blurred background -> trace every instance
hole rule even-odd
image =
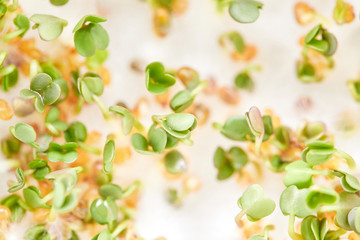
[[[215,0],[188,0],[188,10],[181,15],[172,17],[170,31],[164,39],[155,35],[152,24],[153,12],[149,4],[139,0],[71,0],[65,6],[59,7],[52,6],[48,0],[25,0],[20,2],[25,14],[31,15],[35,13],[50,14],[67,19],[69,23],[58,41],[73,45],[72,29],[81,16],[88,14],[96,14],[104,16],[109,20],[103,25],[110,35],[109,58],[105,65],[109,68],[111,75],[111,86],[107,87],[101,98],[108,106],[120,101],[133,108],[140,97],[149,99],[148,115],[140,120],[149,126],[152,114],[170,113],[170,107],[160,107],[145,87],[145,74],[132,70],[131,63],[135,61],[145,66],[152,61],[160,61],[167,67],[177,69],[187,65],[198,71],[201,79],[214,79],[220,85],[232,86],[235,75],[250,64],[260,65],[262,70],[253,74],[255,85],[253,92],[239,91],[240,102],[236,105],[226,105],[217,97],[200,94],[196,101],[211,109],[208,123],[194,131],[192,138],[195,144],[191,147],[182,145],[178,148],[186,157],[189,163],[189,173],[198,178],[202,182],[199,191],[186,197],[180,207],[175,207],[167,202],[166,193],[168,188],[178,188],[182,182],[178,180],[170,180],[163,176],[159,156],[144,156],[134,152],[131,159],[118,167],[116,171],[115,182],[126,185],[136,178],[144,182],[136,220],[136,227],[138,234],[146,239],[154,239],[162,236],[170,240],[193,240],[197,239],[218,240],[242,239],[242,235],[234,220],[238,211],[237,200],[247,186],[238,183],[235,178],[220,182],[216,178],[216,170],[213,165],[212,158],[217,146],[229,147],[234,144],[212,128],[211,122],[224,122],[228,117],[236,114],[242,115],[252,106],[256,106],[262,111],[270,109],[281,118],[282,124],[295,128],[302,119],[324,122],[335,137],[335,145],[353,156],[356,161],[360,164],[360,135],[359,131],[360,119],[359,104],[355,102],[347,88],[346,80],[359,77],[360,69],[360,24],[358,15],[352,23],[339,26],[332,21],[332,12],[336,1],[311,0],[307,2],[325,17],[331,20],[326,28],[336,36],[338,41],[338,50],[334,56],[335,66],[321,83],[304,84],[296,78],[296,61],[301,55],[300,37],[304,36],[317,22],[304,26],[297,24],[294,14],[295,0],[263,0],[264,5],[258,20],[251,24],[243,24],[235,22],[226,11],[222,14],[218,13]],[[218,40],[221,34],[235,30],[241,33],[246,42],[257,47],[257,55],[249,62],[234,61],[220,46]],[[85,122],[89,129],[105,133],[110,131],[114,123],[106,124],[96,106],[87,106],[77,118]],[[265,181],[260,182],[269,197],[277,199],[283,187],[281,176],[266,171]],[[275,213],[264,219],[264,223],[276,223],[277,229],[272,233],[273,239],[288,239],[286,229],[287,217],[282,217],[278,208]],[[28,85],[28,81],[22,81],[8,93],[0,93],[2,98],[9,99],[18,95],[19,90]],[[0,123],[0,135],[8,135],[8,127],[23,120],[15,117],[12,120]],[[354,124],[354,131],[344,133],[344,119]],[[360,1],[348,0],[353,6],[356,14],[360,12]],[[13,227],[10,239],[21,239],[16,237],[22,229]],[[2,178],[0,185],[1,197],[6,193],[6,181]],[[41,42],[39,47],[48,49],[50,54],[53,49],[50,43]],[[0,167],[0,175],[8,177],[5,167]],[[38,37],[34,30],[26,37]],[[4,166],[4,161],[1,156],[0,165]],[[176,87],[171,93],[175,93]]]

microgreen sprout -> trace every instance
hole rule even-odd
[[[28,164],[29,168],[33,170],[33,177],[37,180],[44,180],[46,175],[51,172],[51,168],[48,166],[48,162],[46,160],[42,159],[35,159]]]
[[[134,127],[140,131],[142,131],[145,129],[144,128],[140,122],[136,120],[135,116],[132,113],[132,112],[124,107],[115,105],[109,107],[109,111],[120,115],[121,117],[122,115],[122,130],[124,134],[124,135],[128,135]]]
[[[14,24],[18,29],[12,32],[5,34],[3,38],[6,41],[8,41],[13,38],[18,37],[22,38],[28,30],[30,27],[30,22],[28,18],[24,15],[19,13],[13,20]]]
[[[350,3],[346,2],[343,0],[336,0],[336,4],[333,11],[333,18],[337,24],[342,25],[340,24],[350,23],[354,20],[355,16],[354,10],[352,5]]]
[[[245,190],[243,194],[238,200],[238,205],[242,210],[236,217],[236,222],[239,224],[242,218],[246,213],[248,220],[253,221],[257,221],[266,216],[270,215],[274,211],[275,207],[275,203],[272,199],[264,197],[264,193],[262,187],[257,184],[253,184]]]
[[[358,80],[348,80],[347,82],[347,86],[349,90],[355,101],[360,102],[360,81]]]
[[[223,34],[219,37],[219,44],[226,49],[229,49],[231,53],[232,52],[236,52],[240,54],[242,54],[245,50],[246,45],[244,40],[242,36],[239,32],[235,31],[231,31]]]
[[[13,222],[19,222],[23,217],[26,211],[25,207],[26,207],[24,202],[21,197],[15,194],[10,194],[12,195],[7,196],[0,201],[0,205],[5,206],[9,208],[11,212],[10,221]]]
[[[36,24],[31,28],[36,29],[38,29],[40,37],[42,40],[49,41],[53,40],[57,38],[61,35],[62,32],[64,27],[68,24],[66,20],[59,18],[55,16],[43,14],[36,14],[32,16],[31,16],[30,20]]]
[[[77,158],[78,156],[78,152],[76,151],[77,145],[75,142],[68,142],[62,145],[58,144],[54,142],[50,142],[49,149],[47,155],[49,161],[54,162],[58,162],[60,161],[66,163],[70,163],[74,162]]]
[[[20,91],[21,96],[25,99],[35,99],[34,104],[37,111],[41,113],[44,112],[44,105],[51,105],[55,103],[59,98],[61,94],[61,89],[59,85],[53,81],[49,75],[45,73],[39,73],[31,80],[30,89],[24,89]]]
[[[165,155],[164,160],[166,171],[172,174],[181,174],[187,171],[188,167],[186,161],[184,157],[180,152],[176,150],[172,150]]]
[[[66,4],[69,0],[50,0],[50,3],[55,6],[62,6]]]
[[[19,123],[14,126],[11,126],[10,128],[10,132],[15,138],[24,143],[28,144],[33,147],[36,148],[40,147],[39,146],[35,141],[36,141],[37,135],[35,131],[30,125],[23,123]]]
[[[24,239],[27,240],[51,240],[51,236],[45,226],[46,225],[41,224],[37,224],[30,227],[25,233]]]
[[[87,138],[87,130],[84,124],[80,122],[76,121],[78,122],[73,122],[67,129],[64,133],[65,140],[68,142],[73,142],[77,143],[78,146],[84,150],[98,155],[101,154],[101,150],[97,148],[87,145],[84,143]]]
[[[218,0],[218,8],[222,9],[223,8],[227,6],[229,6],[229,13],[232,18],[236,21],[242,23],[251,23],[255,22],[258,18],[260,14],[259,9],[261,9],[263,5],[262,3],[254,0],[236,0],[232,1],[224,0]]]
[[[53,135],[58,136],[59,134],[67,129],[67,125],[66,122],[62,121],[59,120],[60,116],[60,112],[59,108],[55,107],[51,108],[46,116],[45,121],[45,125],[46,127]]]
[[[13,86],[17,83],[18,79],[18,70],[17,70],[15,65],[14,64],[6,65],[8,66],[3,66],[5,60],[7,55],[7,51],[3,50],[1,51],[0,52],[0,73],[2,88],[4,91],[8,91],[10,86],[11,87]]]
[[[265,128],[264,124],[260,110],[256,107],[251,107],[249,111],[245,113],[246,119],[248,123],[250,129],[252,133],[255,137],[255,150],[258,155],[260,151],[261,144],[263,140],[265,132]]]
[[[228,150],[230,151],[225,151],[222,147],[218,147],[214,155],[213,160],[214,164],[218,171],[217,175],[217,179],[220,180],[224,180],[228,178],[236,171],[238,171],[245,166],[248,162],[248,157],[245,151],[239,147],[233,147]]]
[[[305,42],[306,46],[311,48],[325,55],[326,56],[332,56],[335,52],[337,48],[337,41],[334,35],[330,33],[320,25],[317,25],[307,34],[305,38]]]
[[[170,74],[166,72],[164,67],[162,63],[158,62],[154,62],[149,64],[146,68],[146,76],[145,81],[147,90],[151,93],[154,94],[161,94],[165,92],[166,92],[167,88],[168,88],[175,84],[176,81],[174,77]]]
[[[85,73],[84,76],[77,79],[77,88],[80,94],[84,99],[87,103],[95,102],[98,106],[102,112],[105,119],[108,119],[110,116],[107,108],[102,102],[99,97],[103,93],[104,87],[103,81],[101,77],[101,76],[96,73],[91,72]]]
[[[237,74],[234,80],[234,83],[236,87],[240,89],[244,89],[249,91],[253,91],[254,87],[254,82],[250,74],[254,71],[260,71],[261,69],[262,68],[258,65],[253,65],[246,67],[244,70]]]
[[[252,235],[249,239],[250,240],[268,240],[270,239],[268,235],[270,231],[275,229],[274,225],[268,225],[264,228],[264,232],[263,235],[257,234]]]
[[[86,15],[81,19],[73,29],[74,37],[74,41],[76,49],[79,53],[81,55],[85,57],[89,57],[95,54],[97,48],[98,49],[102,50],[106,49],[109,43],[109,37],[106,31],[99,23],[107,21],[104,17],[93,15]]]
[[[10,189],[9,187],[8,192],[13,193],[11,192],[15,192],[19,190],[25,186],[25,178],[24,173],[21,168],[17,168],[16,170],[16,174],[15,175],[18,182],[16,183],[11,184]]]

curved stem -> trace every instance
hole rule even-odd
[[[49,193],[41,199],[42,204],[43,203],[46,203],[52,199],[53,199],[54,195],[54,192],[52,191]]]
[[[348,165],[351,170],[352,168],[352,170],[356,168],[356,164],[353,158],[348,154],[343,151],[336,149],[337,150],[334,154],[337,156],[342,158],[346,160],[347,164]]]
[[[112,238],[116,238],[122,231],[126,229],[128,225],[128,221],[123,221],[121,222],[120,222],[111,234]]]
[[[86,151],[97,155],[101,155],[102,151],[101,149],[87,145],[81,142],[78,142],[79,147]]]
[[[140,181],[135,181],[135,182],[126,188],[123,193],[122,196],[124,198],[128,197],[132,193],[138,188],[139,188],[141,184]]]
[[[108,110],[108,109],[100,99],[98,96],[94,95],[92,97],[94,101],[98,106],[102,112],[105,119],[108,120],[111,116]]]
[[[81,110],[84,103],[84,98],[80,96],[76,105],[75,109],[75,113],[76,113],[78,114]]]
[[[289,217],[288,233],[291,238],[291,239],[296,240],[303,240],[300,234],[296,233],[295,230],[295,215],[291,214]]]

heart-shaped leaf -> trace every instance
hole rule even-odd
[[[267,216],[273,212],[275,208],[275,203],[272,199],[266,198],[264,197],[264,193],[262,188],[261,186],[257,184],[253,184],[245,190],[245,191],[238,201],[238,205],[245,213],[250,221],[256,221],[266,216]]]
[[[334,172],[333,172],[335,176],[340,177],[341,181],[341,184],[344,190],[348,192],[356,192],[360,191],[360,184],[358,179],[352,175],[342,171],[338,170],[334,170]]]
[[[50,15],[42,14],[41,14],[35,14],[29,19],[34,22],[35,22],[35,24],[33,28],[38,28],[40,37],[44,40],[46,41],[50,41],[55,39],[60,36],[62,32],[64,27],[68,24],[66,20]]]
[[[159,128],[157,128],[155,124],[153,124],[148,133],[149,144],[152,148],[154,152],[158,153],[162,153],[164,151],[166,144],[167,140],[167,136],[165,131],[163,129]]]
[[[103,171],[107,174],[109,174],[112,170],[113,165],[113,161],[115,157],[115,141],[112,139],[111,139],[106,142],[103,153]]]
[[[165,70],[163,64],[159,62],[154,62],[149,64],[146,68],[146,77],[145,79],[146,83],[146,87],[150,93],[155,94],[161,94],[166,92],[167,88],[175,84],[176,80],[173,76],[165,72]]]
[[[122,130],[124,134],[124,135],[128,135],[131,131],[134,125],[135,120],[136,122],[134,115],[127,109],[123,107],[113,105],[115,106],[110,106],[109,111],[116,113],[122,116]]]
[[[312,213],[312,210],[308,208],[306,203],[306,199],[308,195],[308,189],[303,189],[299,190],[296,186],[292,185],[292,186],[286,188],[282,193],[280,197],[280,206],[281,210],[284,215],[293,215],[301,218],[306,216]]]
[[[34,148],[38,148],[38,144],[36,143],[35,142],[37,136],[35,131],[30,125],[23,123],[19,123],[14,126],[11,126],[10,129],[11,134],[20,141],[30,145],[34,147]]]
[[[301,160],[300,160],[293,162],[286,166],[285,170],[286,172],[283,179],[284,184],[287,186],[295,185],[299,188],[306,188],[312,185],[313,181],[313,177],[314,173],[311,166],[307,163]]]
[[[258,10],[262,8],[263,4],[257,1],[251,0],[236,0],[231,2],[229,8],[229,12],[231,17],[238,22],[243,23],[251,23],[256,21],[260,14]]]

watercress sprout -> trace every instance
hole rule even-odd
[[[68,142],[62,145],[58,144],[54,142],[50,142],[49,149],[47,155],[49,161],[54,162],[58,162],[60,161],[66,163],[70,163],[74,162],[77,158],[78,156],[78,152],[76,151],[77,145],[75,142]]]
[[[24,123],[19,123],[14,126],[11,126],[10,128],[10,132],[14,137],[20,141],[29,145],[35,148],[37,148],[40,146],[35,142],[37,137],[35,130],[29,125]]]
[[[176,81],[174,77],[170,74],[166,72],[164,67],[162,63],[158,62],[154,62],[149,64],[146,68],[146,74],[145,81],[147,90],[151,93],[156,95],[161,94],[166,92],[167,88],[175,84]]]
[[[30,27],[30,22],[28,18],[24,15],[19,13],[14,19],[13,22],[14,24],[18,29],[12,32],[5,34],[3,38],[6,42],[7,41],[16,37],[23,37]]]
[[[23,170],[21,168],[17,168],[15,172],[15,175],[18,182],[17,183],[13,183],[8,190],[8,192],[12,193],[17,191],[24,187],[25,185],[25,176]]]
[[[59,134],[67,129],[67,125],[66,122],[62,121],[59,120],[60,116],[60,109],[56,107],[54,107],[50,109],[46,116],[45,121],[45,125],[46,127],[53,135],[58,136]]]
[[[230,151],[225,151],[222,147],[218,147],[214,155],[213,159],[214,165],[217,169],[218,170],[217,177],[218,180],[224,180],[230,177],[234,172],[239,170],[245,166],[248,162],[248,157],[246,153],[242,148],[238,147],[233,147],[228,150]]]
[[[245,190],[243,194],[238,200],[238,205],[242,210],[236,217],[237,221],[241,221],[240,220],[245,213],[250,221],[257,221],[266,216],[270,215],[274,211],[275,207],[275,203],[272,199],[264,197],[264,193],[262,187],[257,184],[253,184]]]
[[[46,175],[51,172],[51,168],[48,165],[47,161],[43,159],[35,159],[28,164],[28,165],[30,169],[34,170],[33,175],[33,177],[37,180],[44,180]]]
[[[203,81],[201,82],[200,82],[195,86],[190,89],[183,90],[179,92],[171,99],[170,104],[171,109],[175,112],[182,112],[192,104],[197,94],[207,85],[207,81]]]
[[[233,1],[228,1],[230,2],[229,7],[229,13],[232,18],[236,21],[242,23],[251,23],[255,22],[258,18],[260,14],[259,9],[261,9],[263,5],[262,3],[254,0],[235,0]]]
[[[319,25],[316,26],[306,35],[305,40],[305,45],[325,55],[326,56],[332,56],[335,52],[337,48],[337,41],[334,35],[330,33],[319,24]]]
[[[15,65],[13,64],[8,65],[4,67],[3,65],[7,55],[7,51],[6,50],[2,50],[1,52],[0,50],[0,73],[2,88],[4,91],[8,91],[9,89],[9,87],[13,86],[17,83],[18,77],[18,72]]]
[[[32,16],[31,16],[30,20],[34,22],[36,24],[31,28],[36,29],[38,29],[40,37],[42,40],[49,41],[53,40],[57,38],[61,35],[62,32],[64,27],[68,24],[66,20],[59,18],[55,16],[44,14],[36,14]]]
[[[85,57],[89,57],[95,54],[97,48],[98,49],[102,50],[106,49],[109,43],[109,37],[107,32],[99,23],[107,21],[104,17],[93,15],[86,15],[77,23],[73,30],[75,47],[79,54]]]
[[[109,107],[109,111],[120,115],[122,116],[122,130],[124,134],[124,135],[128,135],[134,127],[138,129],[139,131],[143,131],[145,129],[144,128],[140,122],[136,120],[135,116],[132,113],[132,112],[124,107],[115,105]]]
[[[59,98],[61,94],[61,89],[59,85],[53,81],[49,75],[45,73],[40,73],[35,76],[31,79],[30,89],[24,89],[20,91],[21,96],[25,99],[35,99],[35,109],[40,113],[44,112],[44,105],[51,105],[56,102]]]
[[[271,230],[275,229],[274,225],[268,225],[264,228],[264,232],[263,235],[257,234],[252,235],[249,239],[250,240],[268,240],[270,239],[268,235]]]
[[[185,172],[188,168],[186,161],[184,157],[180,152],[176,150],[172,150],[166,154],[164,158],[165,165],[166,171],[172,174],[181,174]]]

